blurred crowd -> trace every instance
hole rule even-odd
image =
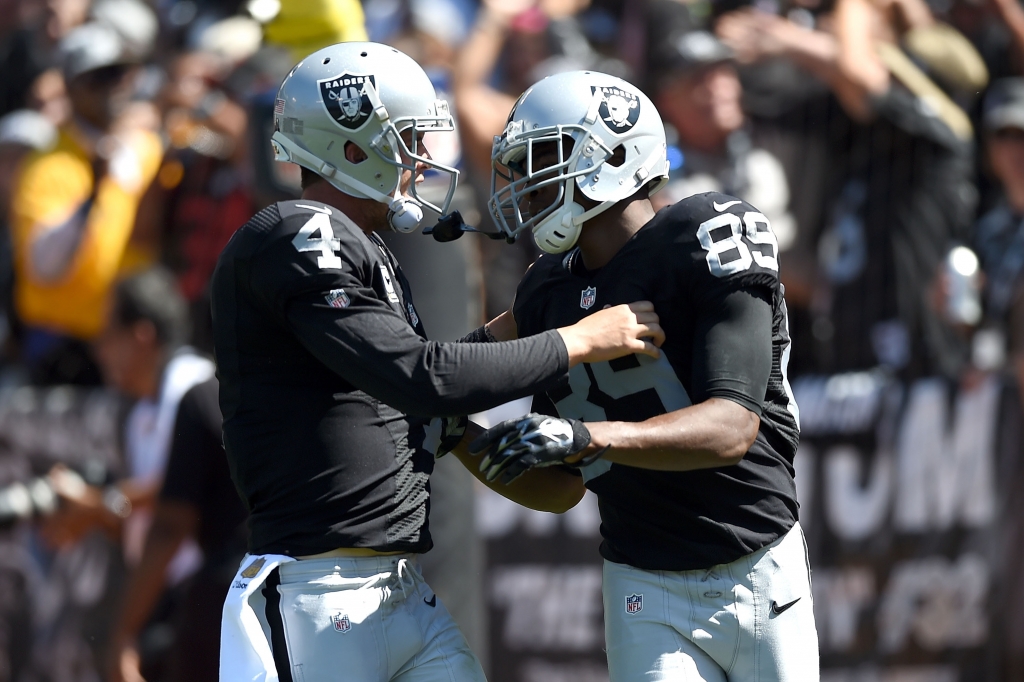
[[[648,92],[666,122],[673,179],[653,200],[661,207],[697,192],[719,190],[746,199],[770,218],[779,242],[792,337],[791,375],[880,369],[907,380],[930,376],[968,383],[981,373],[1006,371],[1024,385],[1024,7],[1015,0],[425,0],[0,0],[0,386],[107,386],[131,400],[124,436],[125,469],[114,483],[92,484],[67,467],[54,469],[49,478],[62,503],[40,528],[44,546],[54,551],[98,530],[121,543],[133,574],[96,666],[111,680],[211,679],[185,665],[148,669],[138,636],[184,575],[209,577],[186,588],[216,595],[244,549],[244,530],[225,470],[173,461],[175,420],[189,419],[201,447],[220,447],[212,374],[208,283],[220,251],[235,230],[263,205],[298,194],[298,169],[273,162],[268,142],[276,85],[303,55],[334,42],[367,39],[392,44],[418,60],[456,113],[459,135],[425,141],[433,156],[462,170],[456,204],[468,221],[493,232],[487,213],[491,143],[520,93],[537,79],[563,70],[594,69],[626,78]],[[462,307],[470,328],[508,308],[520,277],[538,253],[529,237],[512,244],[468,237],[457,251],[467,287],[427,289],[437,308]],[[210,596],[208,613],[194,614],[178,632],[202,640],[202,624],[218,618],[220,601]],[[208,669],[217,656],[191,641],[186,662]]]

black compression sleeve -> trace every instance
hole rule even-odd
[[[772,363],[772,309],[769,292],[759,287],[731,291],[705,312],[697,323],[693,353],[693,370],[694,402],[700,402],[711,397],[725,398],[741,405],[760,416]]]
[[[290,329],[304,346],[324,364],[355,387],[407,414],[422,416],[457,416],[483,410],[554,387],[564,380],[569,360],[565,345],[557,331],[553,330],[527,338],[495,343],[441,343],[425,341],[416,334],[407,322],[384,304],[352,287],[350,307],[339,310],[326,305],[321,294],[307,294],[294,298],[287,314]]]

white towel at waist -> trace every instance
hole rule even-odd
[[[281,555],[251,555],[247,554],[242,561],[226,597],[222,614],[220,658],[220,682],[244,681],[249,682],[278,682],[279,678],[268,639],[259,619],[249,601],[250,596],[263,585],[272,570],[283,563],[295,561],[292,557]]]

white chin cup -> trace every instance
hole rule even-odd
[[[402,233],[410,233],[416,230],[420,225],[424,216],[422,207],[415,203],[406,199],[401,198],[397,198],[389,205],[388,220],[391,227],[396,231]]]
[[[579,236],[583,223],[575,224],[572,219],[585,213],[585,208],[574,202],[561,207],[536,226],[533,231],[534,241],[543,252],[550,254],[557,254],[565,252],[574,246]]]

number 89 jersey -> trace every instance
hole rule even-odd
[[[521,337],[574,323],[598,309],[639,300],[651,300],[667,336],[658,360],[638,355],[571,368],[568,384],[535,397],[535,410],[586,421],[631,421],[633,423],[720,396],[740,403],[761,417],[758,439],[738,465],[686,472],[663,472],[598,461],[583,470],[586,486],[597,494],[602,517],[602,556],[616,562],[648,570],[673,570],[675,572],[729,563],[780,538],[798,519],[792,460],[799,440],[798,412],[786,377],[789,335],[778,262],[777,243],[768,220],[752,206],[733,197],[716,193],[695,195],[657,213],[603,268],[590,272],[584,269],[578,248],[559,256],[542,256],[519,284],[514,311]],[[740,319],[752,328],[728,329],[730,350],[723,354],[713,341],[722,312],[739,290],[762,302],[759,324],[745,316]],[[750,386],[763,386],[763,372],[749,359],[771,347],[771,371],[763,394]],[[760,385],[751,376],[761,371]]]

